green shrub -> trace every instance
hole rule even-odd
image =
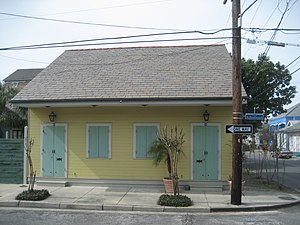
[[[24,191],[16,196],[15,200],[23,200],[36,201],[43,200],[50,196],[50,194],[47,189],[43,189],[41,190],[35,190],[27,191],[29,190]]]
[[[184,207],[187,207],[193,205],[193,204],[192,200],[188,197],[183,195],[172,195],[164,194],[162,195],[161,195],[158,201],[158,204],[164,206]]]

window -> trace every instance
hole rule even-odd
[[[111,158],[111,124],[88,124],[87,127],[87,158]]]
[[[152,158],[152,157],[148,152],[150,148],[157,139],[157,132],[159,129],[159,125],[157,124],[136,124],[134,127],[134,155],[136,159],[141,159]]]

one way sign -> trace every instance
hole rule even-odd
[[[237,134],[252,134],[253,132],[253,125],[251,124],[240,124],[236,125],[226,125],[226,133]]]

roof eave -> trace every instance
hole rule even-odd
[[[31,108],[56,107],[87,107],[94,106],[92,107],[103,106],[198,106],[202,105],[221,106],[232,106],[232,99],[228,97],[225,98],[181,98],[175,99],[177,98],[171,99],[166,98],[152,99],[87,99],[57,100],[12,100],[11,103],[20,107]]]

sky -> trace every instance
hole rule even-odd
[[[160,46],[216,44],[225,44],[228,52],[232,52],[231,37],[231,11],[232,5],[230,0],[224,5],[222,0],[102,0],[0,0],[0,28],[1,32],[0,39],[0,80],[2,80],[18,69],[35,68],[45,68],[55,59],[67,49],[98,48],[124,47],[131,46]],[[300,102],[300,42],[300,0],[241,0],[242,23],[242,57],[256,61],[259,54],[266,53],[274,63],[279,62],[287,67],[292,75],[291,85],[296,86],[298,92],[292,103],[284,108],[288,108]],[[11,47],[27,46],[54,43],[61,43],[59,48],[52,45],[34,46],[29,49]],[[271,40],[285,44],[285,47],[271,46],[264,44]],[[273,28],[285,29],[274,33],[274,30],[261,30]],[[81,41],[73,43],[69,46],[64,42]],[[254,44],[250,44],[248,40],[255,40]],[[297,31],[286,29],[298,29]],[[143,35],[143,37],[131,37]],[[97,41],[89,41],[97,38]]]

